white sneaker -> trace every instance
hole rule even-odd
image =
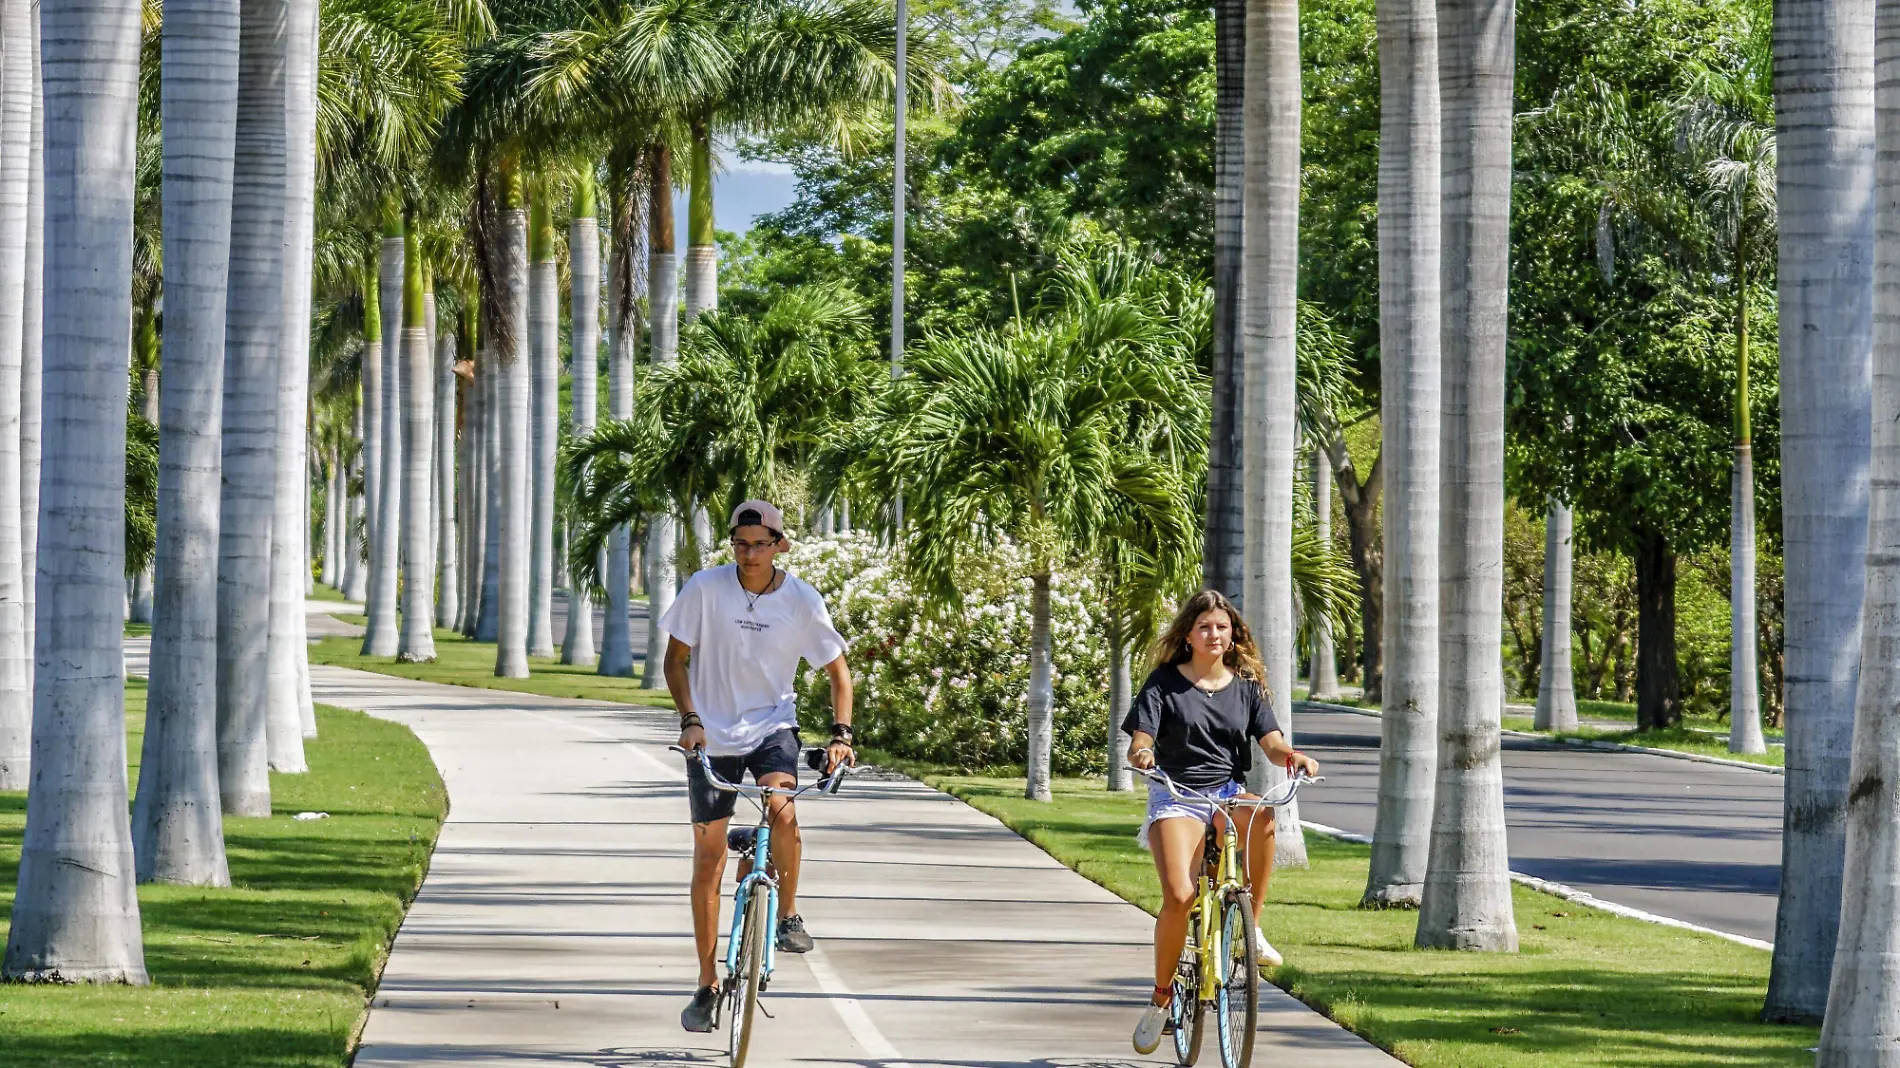
[[[1253,932],[1256,965],[1263,967],[1280,967],[1283,963],[1282,956],[1265,938],[1257,926]]]
[[[1159,1046],[1165,1024],[1169,1016],[1168,1007],[1150,1004],[1145,1009],[1133,1033],[1133,1046],[1138,1053],[1144,1055],[1153,1053]]]

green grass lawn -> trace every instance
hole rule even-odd
[[[430,663],[401,663],[390,657],[369,657],[361,654],[361,638],[331,636],[309,646],[310,662],[343,667],[432,682],[536,694],[544,696],[598,700],[669,708],[673,705],[667,693],[641,689],[638,679],[601,676],[593,668],[562,665],[555,659],[530,657],[531,676],[523,680],[495,677],[496,644],[470,640],[455,632],[439,628],[434,631],[438,659]],[[364,617],[338,614],[336,618],[361,625]]]
[[[1665,1068],[1724,1065],[1812,1065],[1815,1028],[1767,1026],[1758,1021],[1771,955],[1723,940],[1613,916],[1518,886],[1514,898],[1522,951],[1514,956],[1414,950],[1415,912],[1358,909],[1370,849],[1308,834],[1311,869],[1276,874],[1262,926],[1288,961],[1272,978],[1296,996],[1418,1068]],[[997,817],[1073,869],[1152,913],[1159,901],[1151,858],[1133,841],[1145,794],[1108,794],[1098,780],[1058,780],[1053,805],[1023,800],[1021,779],[926,774],[926,780]]]
[[[147,623],[141,623],[126,621],[123,627],[124,637],[149,637],[151,633],[151,625]]]
[[[314,584],[308,599],[317,601],[338,602],[348,602],[342,591],[319,582]]]
[[[146,1068],[344,1066],[391,939],[421,880],[447,805],[442,783],[424,747],[408,729],[358,713],[318,705],[319,737],[306,743],[310,774],[271,776],[275,817],[225,820],[232,888],[139,887],[149,988],[0,986],[0,1060],[11,1067],[137,1065]],[[25,796],[0,792],[0,934],[10,915],[24,822]],[[128,687],[128,745],[136,776],[144,712],[144,683],[134,679]],[[326,820],[292,821],[289,815],[305,810],[328,812]]]

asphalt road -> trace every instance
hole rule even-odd
[[[1780,776],[1724,766],[1631,753],[1541,744],[1507,737],[1504,744],[1506,817],[1513,870],[1576,887],[1613,902],[1727,932],[1772,941],[1779,875],[1783,780]],[[1310,711],[1295,715],[1298,746],[1321,762],[1327,782],[1301,794],[1302,818],[1361,834],[1373,832],[1380,720],[1367,715]]]

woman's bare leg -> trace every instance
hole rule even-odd
[[[1249,809],[1242,811],[1240,818],[1242,831],[1246,835],[1247,849],[1246,865],[1255,927],[1259,926],[1260,916],[1267,894],[1273,867],[1276,839],[1276,829],[1273,809]]]
[[[1157,821],[1149,826],[1149,839],[1160,881],[1162,900],[1155,927],[1155,986],[1158,991],[1171,987],[1187,937],[1188,920],[1196,895],[1195,866],[1202,854],[1206,825],[1197,819],[1177,817]]]

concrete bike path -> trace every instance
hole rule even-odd
[[[316,699],[404,723],[427,744],[446,782],[451,806],[429,873],[392,949],[356,1058],[355,1067],[463,1065],[629,1068],[725,1063],[725,1034],[691,1035],[677,1025],[694,978],[686,888],[690,858],[682,768],[664,747],[674,737],[671,714],[625,706],[432,684],[313,665]],[[1149,984],[1151,917],[1060,865],[993,819],[918,782],[858,779],[840,796],[801,804],[806,856],[800,906],[820,947],[806,958],[782,954],[748,1063],[764,1068],[1124,1068],[1170,1061],[1133,1055],[1127,1037]],[[1257,1065],[1289,1057],[1316,1068],[1389,1068],[1400,1063],[1274,988],[1264,989]],[[128,666],[145,652],[128,641]]]

